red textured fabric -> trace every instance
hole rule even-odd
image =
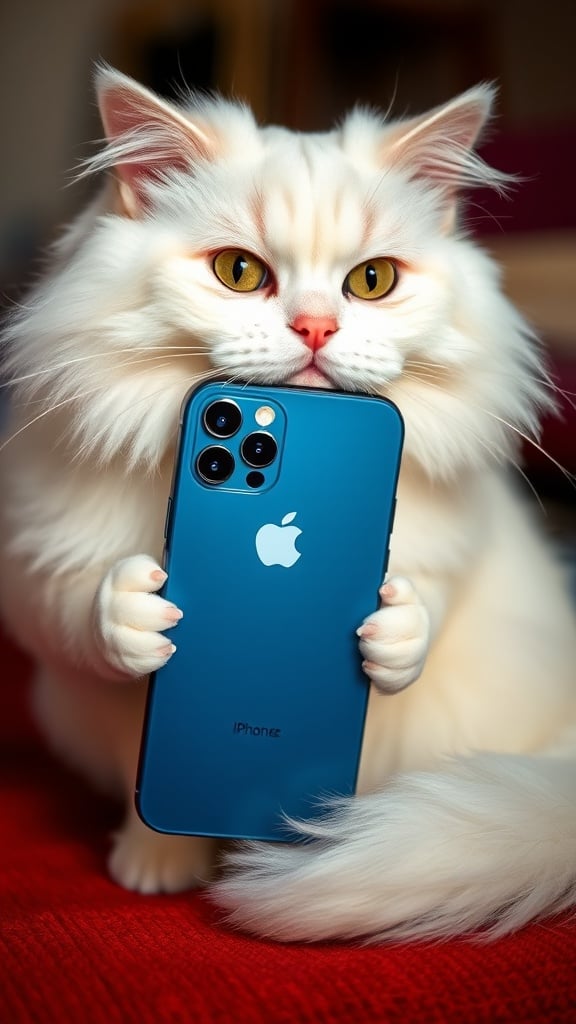
[[[438,944],[369,948],[340,944],[286,946],[259,941],[227,930],[205,896],[185,894],[173,897],[146,897],[122,891],[105,876],[106,836],[117,822],[118,809],[99,798],[48,756],[29,722],[25,700],[28,668],[25,660],[5,642],[0,642],[1,687],[0,692],[0,1024],[219,1024],[373,1024],[379,1022],[410,1024],[522,1024],[529,1022],[576,1022],[576,927],[565,919],[538,924],[488,946],[456,941]]]

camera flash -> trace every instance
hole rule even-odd
[[[261,406],[256,410],[255,419],[258,425],[264,427],[268,426],[273,423],[276,417],[275,411],[270,406]]]

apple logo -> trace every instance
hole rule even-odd
[[[300,558],[301,554],[295,547],[295,541],[302,532],[298,527],[289,525],[296,517],[297,512],[291,512],[283,517],[280,526],[273,523],[268,523],[262,526],[258,531],[255,538],[257,554],[262,563],[267,566],[278,565],[289,568]]]

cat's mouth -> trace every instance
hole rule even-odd
[[[333,383],[315,364],[311,364],[288,379],[287,384],[300,385],[313,387],[332,388],[334,387]]]

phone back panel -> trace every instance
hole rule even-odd
[[[197,389],[185,404],[167,528],[165,563],[168,579],[162,595],[182,608],[185,617],[169,634],[178,648],[167,665],[151,678],[137,789],[137,807],[144,821],[158,831],[237,838],[294,839],[284,816],[309,818],[317,814],[323,798],[354,793],[369,686],[361,667],[355,629],[378,604],[378,589],[385,573],[403,434],[402,420],[395,406],[382,399],[314,389],[232,385],[212,382]],[[240,456],[240,444],[248,432],[263,429],[275,437],[279,454],[270,468],[262,470],[264,484],[252,489],[246,482],[249,470]],[[236,437],[221,442],[208,435],[202,417],[208,404],[224,397],[233,399],[243,411],[243,426]],[[194,469],[198,452],[216,442],[234,453],[236,467],[231,479],[217,486],[204,483]],[[261,429],[255,417],[263,407],[274,411],[274,422]]]

